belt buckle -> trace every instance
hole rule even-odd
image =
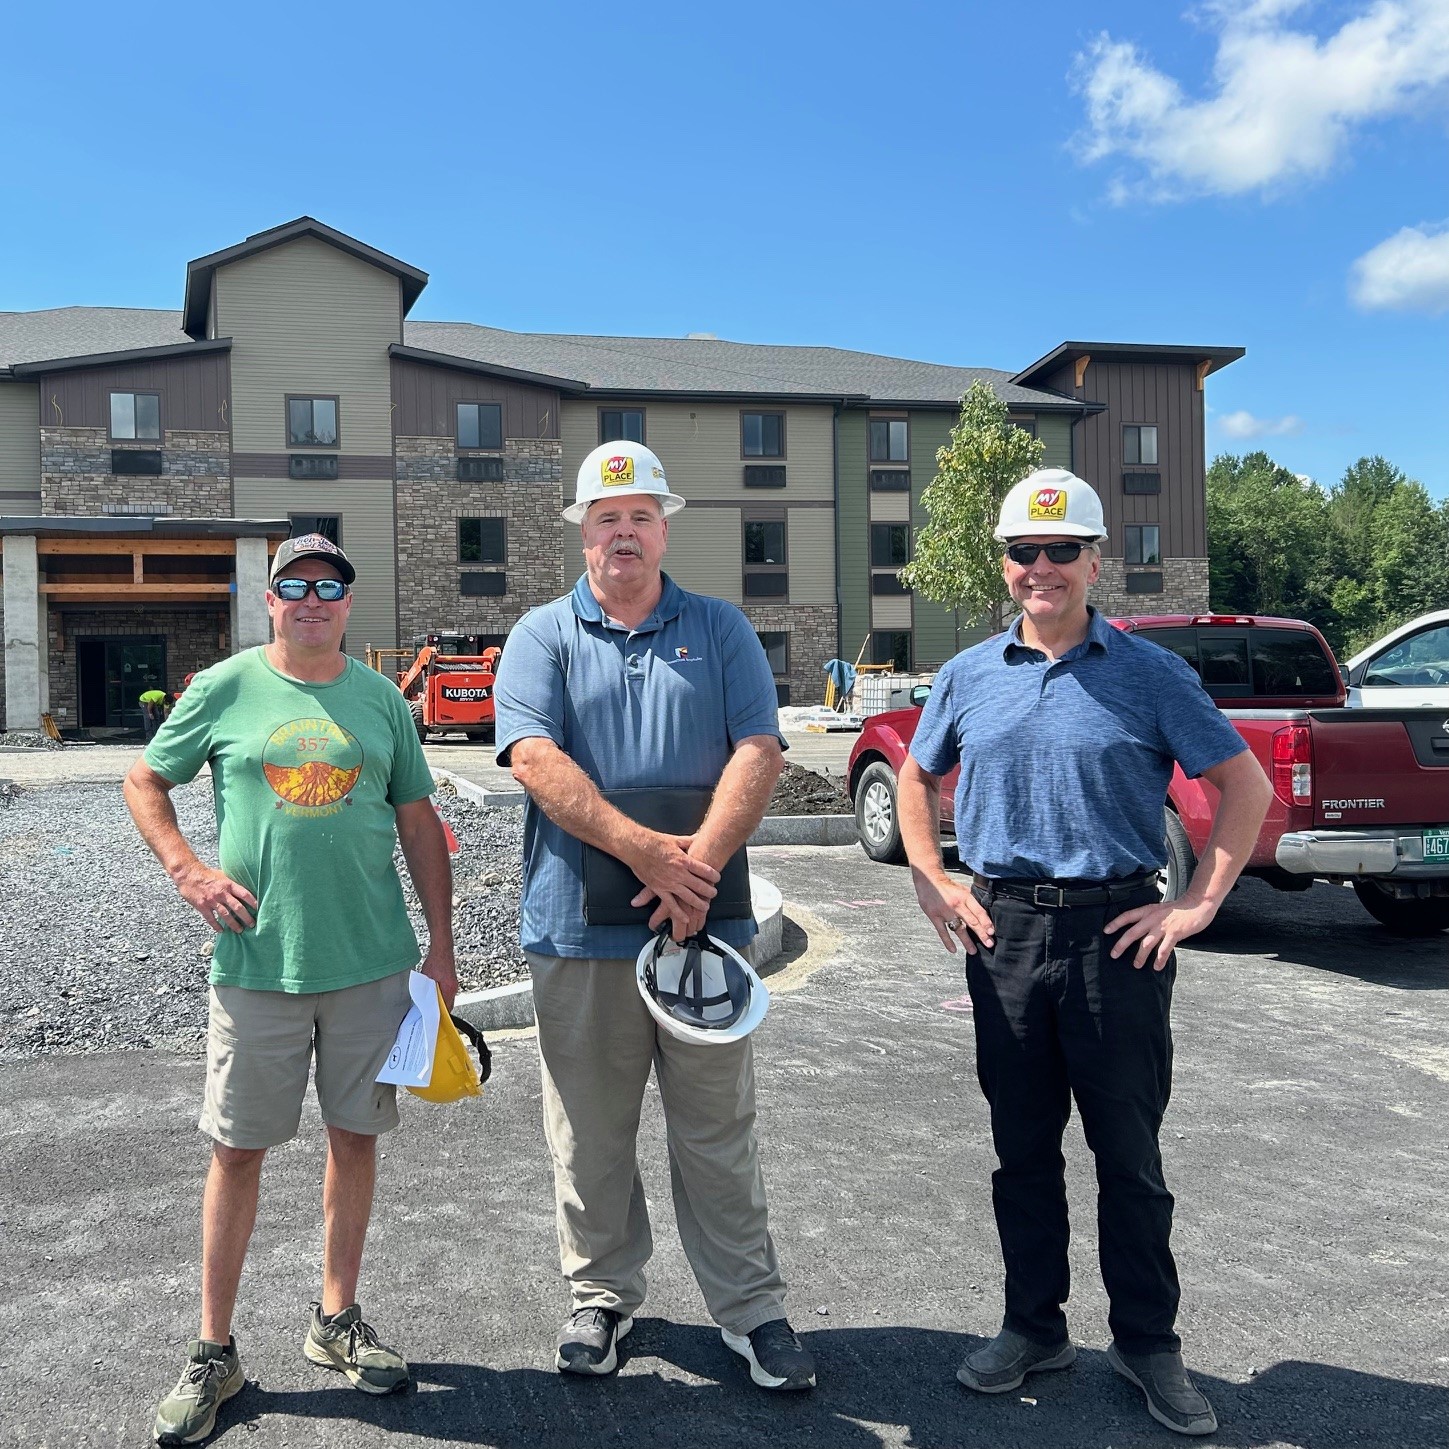
[[[1032,887],[1032,904],[1042,907],[1060,909],[1064,907],[1065,891],[1060,886],[1045,884],[1037,884]],[[1043,892],[1053,893],[1056,898],[1052,899],[1043,896]]]

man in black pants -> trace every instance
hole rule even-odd
[[[1170,1005],[1177,943],[1208,925],[1250,855],[1272,791],[1260,766],[1185,663],[1161,647],[1115,629],[1087,604],[1105,534],[1100,499],[1084,481],[1062,470],[1040,470],[1016,485],[1003,504],[997,535],[1005,546],[1004,578],[1022,614],[1007,633],[955,656],[937,676],[899,782],[900,822],[919,903],[949,951],[966,948],[981,1087],[989,1103],[999,1167],[993,1176],[993,1200],[1006,1271],[1004,1323],[998,1336],[963,1362],[957,1378],[980,1393],[1009,1392],[1033,1372],[1067,1367],[1075,1356],[1062,1307],[1068,1296],[1068,1223],[1061,1142],[1074,1096],[1097,1167],[1100,1262],[1110,1302],[1111,1364],[1144,1392],[1151,1416],[1182,1434],[1208,1434],[1217,1427],[1214,1411],[1184,1370],[1175,1322],[1180,1291],[1170,1245],[1173,1200],[1163,1180],[1158,1133],[1171,1085]],[[1185,894],[1162,904],[1156,877],[1165,860],[1163,810],[1174,761],[1222,792],[1211,836]],[[954,819],[966,881],[945,874],[937,834],[941,777],[960,762]]]

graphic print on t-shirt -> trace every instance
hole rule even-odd
[[[355,736],[331,719],[315,717],[295,719],[274,730],[263,751],[263,770],[269,784],[279,798],[277,807],[296,817],[324,818],[343,809],[363,767],[363,749]]]

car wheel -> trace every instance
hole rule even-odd
[[[885,762],[877,760],[870,764],[860,777],[855,796],[855,812],[859,841],[869,857],[880,862],[897,863],[905,859],[900,834],[897,804],[897,782],[894,773]]]
[[[1392,934],[1407,937],[1432,936],[1449,929],[1449,896],[1402,898],[1394,896],[1377,882],[1370,880],[1357,880],[1353,882],[1354,890],[1364,908]]]
[[[1195,871],[1197,860],[1186,831],[1176,813],[1165,808],[1165,834],[1167,853],[1167,863],[1159,875],[1165,901],[1177,900],[1186,891]]]
[[[412,700],[409,706],[414,726],[420,742],[426,743],[429,731],[424,722],[424,708],[422,700]]]

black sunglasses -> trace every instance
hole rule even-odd
[[[336,602],[345,597],[349,586],[340,579],[323,579],[312,581],[296,578],[284,578],[273,581],[272,592],[283,601],[296,602],[305,599],[310,591],[320,600],[326,602]]]
[[[1074,562],[1088,545],[1081,541],[1042,543],[1014,543],[1005,548],[1006,555],[1017,565],[1028,566],[1036,563],[1040,554],[1045,551],[1048,560],[1055,564],[1065,564]]]

